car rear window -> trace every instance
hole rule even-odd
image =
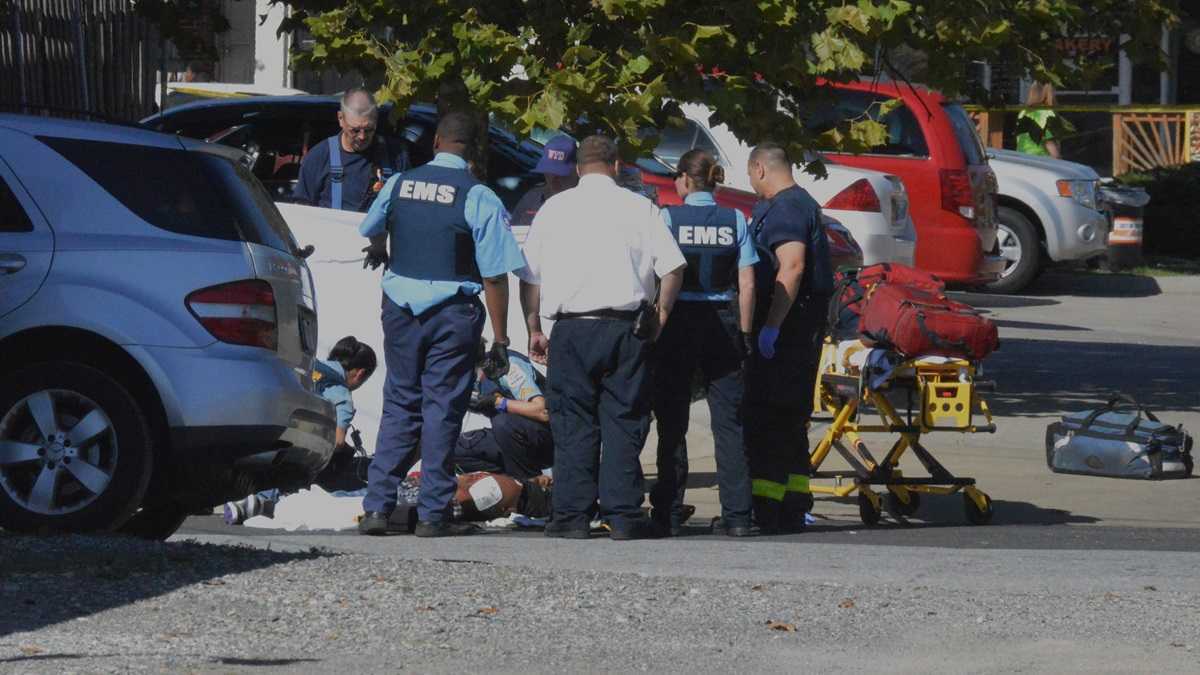
[[[967,165],[977,165],[986,163],[986,155],[975,125],[963,107],[958,104],[944,104],[943,108],[949,117],[958,143],[964,154]]]
[[[882,104],[891,99],[887,96],[854,90],[837,90],[836,103],[831,106],[823,106],[813,111],[805,121],[808,128],[818,134],[833,128],[847,121],[860,118],[866,115],[885,126],[887,135],[886,142],[868,150],[872,154],[925,157],[929,156],[928,143],[917,119],[907,105],[901,104],[885,115],[879,115]]]
[[[89,140],[48,137],[38,138],[80,169],[130,211],[153,226],[177,234],[260,244],[291,253],[297,251],[293,236],[267,193],[247,169],[224,157],[206,152]]]

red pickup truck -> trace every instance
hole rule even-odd
[[[836,94],[836,104],[808,123],[817,130],[866,114],[887,126],[887,141],[863,154],[823,153],[832,162],[893,174],[902,178],[910,198],[910,211],[917,233],[915,264],[951,283],[976,286],[998,279],[1005,266],[999,254],[995,213],[996,179],[972,121],[961,106],[928,89],[889,82],[830,83]],[[878,105],[897,97],[903,104],[882,116]]]

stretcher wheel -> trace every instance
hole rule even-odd
[[[858,498],[861,522],[868,526],[875,526],[880,522],[882,514],[881,510],[874,503],[865,493],[860,492]]]
[[[906,503],[894,492],[889,491],[885,498],[886,502],[885,506],[889,513],[894,513],[906,517],[914,515],[920,507],[921,503],[920,493],[909,490],[907,494],[909,501]]]
[[[989,496],[981,492],[979,493],[983,498],[987,507],[981,510],[974,500],[970,495],[964,492],[962,496],[964,504],[964,512],[969,523],[973,525],[985,525],[991,522],[993,514],[992,502]]]

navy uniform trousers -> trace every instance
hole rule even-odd
[[[586,527],[592,517],[598,495],[601,513],[614,529],[625,529],[641,520],[644,480],[639,457],[649,429],[650,401],[649,342],[632,334],[632,320],[599,318],[570,318],[557,320],[550,337],[547,399],[555,448],[553,520],[570,527]]]
[[[384,387],[384,401],[375,455],[369,470],[369,488],[363,504],[367,512],[391,513],[397,501],[397,490],[406,473],[416,461],[418,447],[422,463],[418,515],[421,521],[436,522],[448,519],[457,483],[453,473],[453,449],[458,439],[474,383],[476,355],[481,337],[485,315],[482,303],[474,296],[459,295],[417,316],[390,300],[385,294],[383,300],[384,351],[387,375]]]
[[[454,450],[454,463],[464,472],[478,472],[503,473],[520,480],[531,478],[541,474],[543,469],[552,467],[554,447],[550,425],[511,413],[499,413],[491,418],[491,427],[462,433]]]
[[[828,306],[827,295],[797,298],[781,328],[774,359],[766,360],[756,353],[751,357],[747,371],[746,394],[746,439],[749,455],[755,516],[759,524],[768,527],[782,523],[799,525],[804,513],[811,511],[813,503],[809,483],[811,468],[807,431],[813,409],[814,391]]]
[[[743,434],[743,350],[736,317],[727,302],[678,301],[655,347],[653,407],[658,431],[657,464],[659,478],[649,494],[655,519],[665,525],[681,525],[684,496],[688,474],[686,434],[688,430],[693,377],[698,370],[706,388],[713,437],[722,517],[730,526],[749,526],[751,517],[751,485]]]

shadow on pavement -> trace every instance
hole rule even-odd
[[[1059,270],[1046,272],[1029,288],[1024,292],[1028,295],[1062,295],[1084,297],[1149,297],[1161,294],[1162,290],[1158,282],[1154,277],[1123,273],[1094,273]]]
[[[1092,332],[1092,329],[1086,327],[1058,324],[1013,320],[994,319],[994,323],[1000,328],[1031,330],[1058,331]]]
[[[1041,298],[1011,295],[1000,295],[984,293],[963,291],[953,291],[948,294],[952,299],[966,303],[977,309],[1002,308],[1015,308],[1053,306],[1061,304],[1058,300],[1047,298]]]
[[[195,584],[220,584],[219,577],[247,572],[279,564],[334,555],[314,549],[308,552],[279,552],[248,547],[180,542],[151,542],[116,536],[82,536],[36,537],[0,532],[0,617],[0,637],[16,632],[32,631],[161,595]]]
[[[1200,372],[1200,347],[1147,345],[1055,340],[1004,339],[999,350],[986,361],[986,375],[997,382],[997,391],[986,396],[994,413],[1004,416],[1039,416],[1084,410],[1105,402],[1113,392],[1121,392],[1132,396],[1152,410],[1200,411],[1196,374]]]

